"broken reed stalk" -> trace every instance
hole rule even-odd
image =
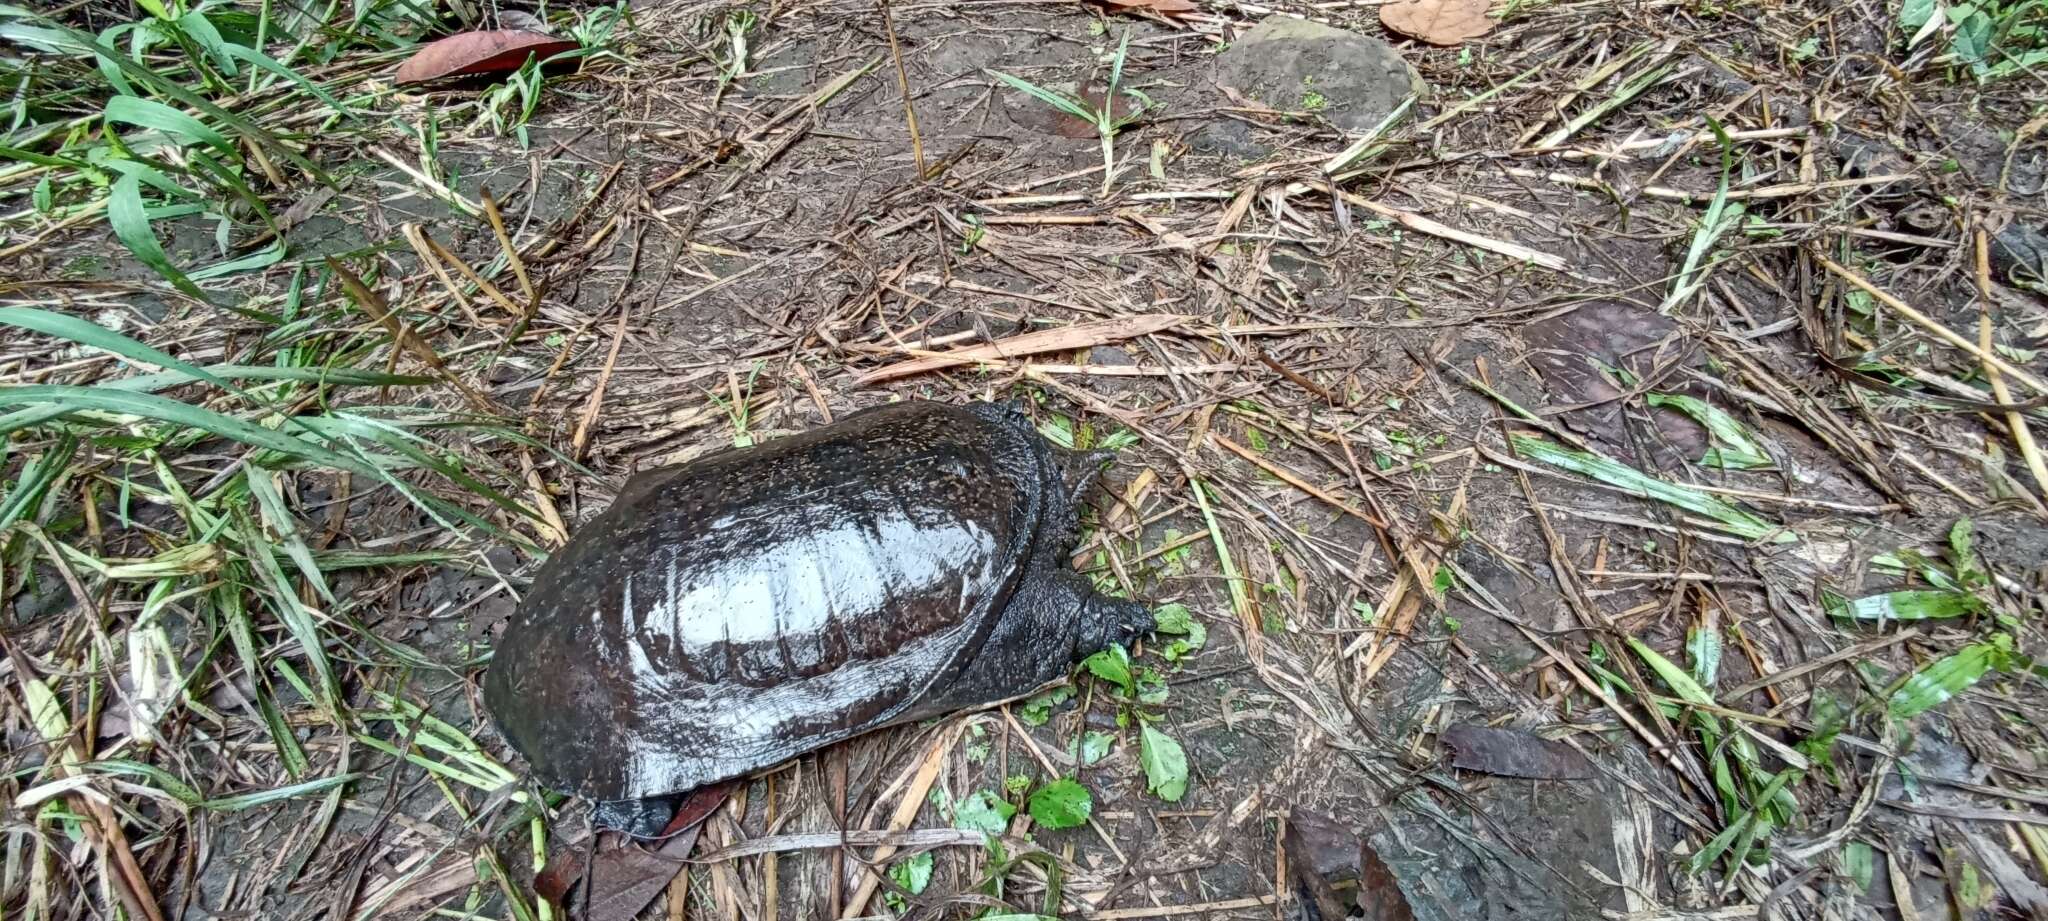
[[[621,305],[620,314],[602,371],[589,397],[572,437],[571,457],[579,461],[584,457],[590,433],[600,410],[609,383],[616,368],[617,360],[625,335],[631,311],[629,306]]]
[[[934,783],[965,723],[961,722],[939,731],[924,755],[891,816],[888,830],[893,832],[907,829],[925,802],[927,794]],[[841,918],[853,918],[863,915],[867,904],[881,886],[882,878],[875,868],[883,866],[898,849],[894,845],[879,846],[866,862],[868,866],[861,871],[862,880],[854,895],[845,905]],[[836,876],[831,883],[835,889],[843,883]]]
[[[1975,254],[1975,278],[1980,298],[1978,344],[1982,352],[1995,355],[1989,309],[1991,301],[1988,234],[1980,226],[1974,232]],[[2006,410],[2005,417],[2013,438],[2044,500],[2048,500],[2048,463],[2045,463],[2024,415],[2016,410]],[[1984,368],[1986,378],[1996,402],[2010,407],[2014,402],[1998,368],[1986,361]],[[2042,507],[2037,501],[2036,509],[2041,511]]]
[[[527,302],[528,313],[537,306],[537,292],[529,277],[524,263],[508,231],[493,196],[486,189],[481,192],[483,208],[489,223]]]
[[[885,33],[896,69],[915,166],[920,179],[927,178],[927,169],[905,65],[888,0],[876,0],[883,21]]]
[[[1875,285],[1855,272],[1815,250],[1812,255],[1822,266],[1848,283],[1870,295],[1917,326],[1952,346],[1970,353],[1987,366],[2027,385],[2042,394],[2048,394],[2048,382],[1998,357],[1994,352],[1963,336]]]

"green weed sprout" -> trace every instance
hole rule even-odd
[[[1113,178],[1114,138],[1125,127],[1140,120],[1154,105],[1151,99],[1139,90],[1120,87],[1122,72],[1127,56],[1130,32],[1126,29],[1111,63],[1111,73],[1099,108],[1085,99],[1040,86],[1013,75],[990,69],[984,71],[1012,87],[1058,110],[1087,122],[1095,127],[1099,135],[1104,165],[1103,196],[1109,195]],[[1137,108],[1119,117],[1115,112],[1115,100],[1120,90],[1137,103]]]

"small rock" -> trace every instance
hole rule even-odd
[[[2015,220],[1991,237],[1989,257],[1993,272],[2000,279],[2022,279],[2038,284],[2048,282],[2048,233],[2042,228]]]
[[[1834,140],[1834,148],[1845,176],[1860,177],[1910,172],[1913,165],[1883,140],[1866,136],[1852,131],[1844,131]]]
[[[1215,81],[1278,111],[1313,111],[1346,131],[1363,131],[1379,123],[1410,95],[1423,96],[1428,89],[1416,71],[1393,47],[1375,38],[1295,18],[1273,15],[1245,34],[1217,58]],[[1248,138],[1233,136],[1228,125],[1217,125],[1218,131],[1205,131],[1196,137],[1196,145],[1228,153],[1265,152],[1256,145],[1244,146]]]

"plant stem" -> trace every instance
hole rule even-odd
[[[1114,130],[1104,126],[1099,132],[1103,157],[1104,177],[1102,195],[1105,199],[1110,194],[1113,175],[1113,165],[1114,159],[1113,144]]]

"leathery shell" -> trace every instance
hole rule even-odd
[[[1010,409],[983,404],[965,408],[914,401],[880,406],[805,433],[638,475],[614,503],[545,563],[502,637],[484,684],[485,704],[542,783],[604,801],[665,795],[750,772],[878,727],[1021,694],[1061,673],[1083,645],[1114,638],[1101,624],[1106,615],[1134,630],[1139,606],[1094,595],[1057,561],[1073,540],[1072,479],[1060,453]]]

